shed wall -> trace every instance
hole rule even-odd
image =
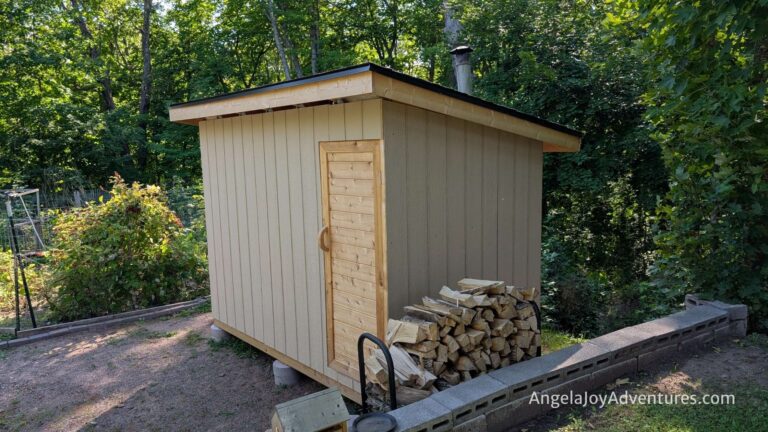
[[[355,388],[354,381],[327,367],[325,300],[322,255],[315,238],[321,226],[319,168],[319,141],[332,140],[377,139],[382,138],[382,101],[377,99],[334,105],[326,105],[204,121],[200,122],[201,157],[203,170],[211,291],[214,318],[348,387]]]
[[[443,285],[455,286],[455,282],[464,277],[500,280],[519,286],[540,286],[542,177],[543,143],[506,132],[395,102],[383,101],[386,184],[388,285],[389,295],[388,305],[391,317],[401,317],[403,306],[421,301],[421,297],[427,295],[435,296]]]

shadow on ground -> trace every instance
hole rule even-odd
[[[208,344],[208,328],[212,321],[210,313],[154,320],[99,333],[82,333],[49,340],[0,353],[0,430],[58,431],[81,430],[161,431],[266,430],[274,405],[321,389],[320,385],[308,379],[291,388],[279,388],[274,385],[271,369],[271,359],[257,351],[235,345],[225,346]]]

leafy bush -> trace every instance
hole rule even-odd
[[[0,311],[11,311],[15,310],[14,278],[13,269],[13,254],[7,250],[0,250]],[[25,274],[34,306],[37,308],[41,300],[41,296],[44,295],[45,279],[46,275],[45,270],[46,265],[40,265],[31,262],[27,262],[25,270]],[[20,304],[22,308],[25,308],[26,301],[21,283],[21,279],[19,279],[20,289]]]
[[[58,291],[50,300],[52,312],[59,320],[69,320],[102,315],[185,300],[200,295],[204,291],[203,284],[207,279],[207,267],[204,244],[199,243],[169,208],[166,197],[158,186],[126,185],[119,177],[115,177],[110,200],[105,203],[92,203],[83,208],[63,213],[57,217],[54,227],[55,241],[52,256],[52,280]]]

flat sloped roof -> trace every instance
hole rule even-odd
[[[411,105],[457,117],[543,141],[546,151],[562,151],[571,152],[579,150],[582,133],[566,126],[550,121],[424,80],[371,63],[358,65],[291,80],[185,102],[172,104],[170,110],[170,121],[191,124],[195,124],[205,119],[341,100],[348,99],[357,100],[377,97]]]

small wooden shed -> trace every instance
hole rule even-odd
[[[465,277],[500,280],[519,286],[540,286],[540,256],[543,152],[576,152],[581,146],[578,131],[370,63],[304,78],[175,105],[170,108],[171,121],[199,126],[204,187],[213,315],[218,326],[324,384],[340,386],[346,396],[359,399],[355,339],[364,331],[384,337],[388,317],[400,318],[403,308]]]

